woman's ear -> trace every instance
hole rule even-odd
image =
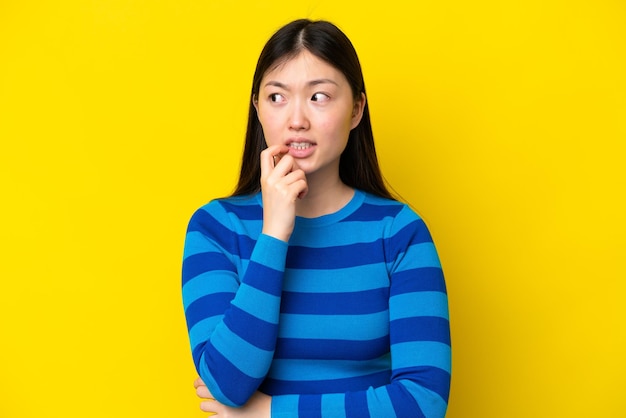
[[[257,94],[253,94],[251,99],[252,101],[252,103],[255,108],[258,114],[258,99],[256,95]]]
[[[355,100],[353,108],[352,116],[351,129],[353,129],[358,126],[362,118],[366,102],[366,98],[365,93],[361,93],[360,98]]]

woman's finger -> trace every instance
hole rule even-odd
[[[196,389],[200,386],[206,386],[202,379],[199,376],[198,378],[194,380],[194,388],[196,388]]]
[[[261,170],[262,174],[268,174],[272,172],[273,168],[277,165],[280,160],[288,151],[288,147],[281,145],[274,145],[262,151],[260,156]]]
[[[206,386],[200,386],[196,388],[196,393],[198,397],[205,399],[213,399],[213,397],[209,390]]]

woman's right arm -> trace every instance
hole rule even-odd
[[[245,242],[247,237],[240,237],[230,226],[228,214],[219,202],[213,202],[192,215],[186,236],[182,276],[183,301],[194,362],[198,372],[216,399],[225,405],[242,406],[257,389],[263,380],[271,363],[277,336],[281,292],[287,244],[275,238],[262,234],[255,243],[249,239],[252,249],[242,249],[238,240]],[[239,277],[235,261],[238,257],[249,258],[250,260],[243,277]]]
[[[215,398],[225,405],[238,406],[245,404],[258,388],[270,367],[277,338],[282,282],[289,239],[295,222],[295,201],[308,191],[304,173],[296,167],[291,157],[287,156],[274,165],[274,158],[288,151],[285,146],[272,146],[261,154],[261,182],[263,202],[263,228],[256,242],[250,237],[236,234],[230,216],[219,201],[215,201],[196,212],[190,221],[186,237],[183,267],[183,300],[194,361],[198,372]],[[245,263],[250,259],[243,277],[238,276],[237,261]]]

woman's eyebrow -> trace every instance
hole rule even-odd
[[[321,84],[331,84],[339,86],[337,82],[331,79],[325,78],[321,78],[323,79],[315,79],[308,82],[307,83],[308,86],[315,86]],[[266,83],[265,82],[265,87],[272,86],[280,88],[288,91],[289,90],[289,86],[288,85],[278,81],[272,80],[271,80]]]

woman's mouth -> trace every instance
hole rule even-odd
[[[311,147],[313,145],[309,142],[293,142],[289,144],[289,147],[298,150],[303,150]]]
[[[316,147],[315,143],[308,141],[299,141],[295,140],[288,143],[287,145],[289,148],[289,153],[292,157],[297,158],[306,158],[313,154]]]

